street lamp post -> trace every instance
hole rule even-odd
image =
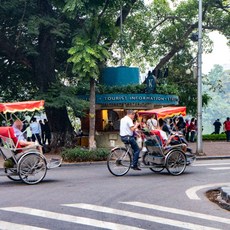
[[[199,10],[198,29],[198,61],[197,65],[198,69],[197,76],[198,81],[197,84],[198,84],[197,91],[197,128],[198,126],[197,135],[197,149],[196,151],[198,155],[204,154],[203,153],[202,134],[202,0],[199,0]]]

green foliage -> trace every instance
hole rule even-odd
[[[208,75],[204,77],[203,84],[203,91],[210,99],[207,106],[204,108],[203,115],[203,121],[204,133],[212,133],[214,129],[214,128],[213,124],[216,119],[219,118],[222,124],[229,115],[230,93],[230,80],[229,82],[230,76],[230,72],[224,71],[222,66],[216,65],[215,65],[213,69],[210,71]]]
[[[42,98],[46,101],[46,106],[58,108],[62,108],[63,106],[70,107],[73,109],[75,115],[80,117],[85,114],[84,111],[88,108],[89,104],[87,101],[78,99],[76,96],[77,89],[76,87],[68,86],[63,85],[59,83],[55,84],[51,86],[46,94],[42,94]]]
[[[97,88],[97,92],[100,94],[115,94],[113,93],[122,94],[127,94],[144,93],[145,91],[146,85],[142,84],[142,85],[137,84],[139,85],[135,85],[119,86],[109,86],[99,85]]]
[[[224,133],[222,134],[210,134],[202,135],[202,139],[206,141],[215,141],[226,140],[226,134]]]
[[[76,148],[68,149],[67,148],[63,150],[61,154],[64,161],[71,162],[78,162],[97,161],[102,161],[106,160],[110,150],[102,148],[98,148],[94,150],[89,150],[85,148],[77,147]]]
[[[88,78],[92,78],[97,79],[99,76],[100,72],[100,68],[99,63],[105,61],[109,56],[109,54],[105,45],[92,44],[91,45],[90,40],[85,40],[81,38],[77,37],[76,37],[73,42],[73,47],[69,49],[68,53],[72,56],[67,61],[73,63],[73,73],[79,76],[80,79],[88,77]]]

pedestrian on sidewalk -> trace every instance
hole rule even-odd
[[[190,136],[190,142],[195,142],[195,140],[197,129],[197,120],[193,117],[192,119],[191,117],[190,126],[189,127],[191,135]]]
[[[40,145],[42,146],[41,138],[40,133],[41,135],[41,127],[39,123],[37,121],[35,117],[34,118],[33,116],[32,121],[30,125],[30,127],[32,134],[32,141],[35,142],[37,140]]]
[[[225,122],[223,123],[224,125],[224,130],[226,134],[226,138],[227,142],[230,142],[230,118],[228,117],[227,117]]]
[[[220,129],[222,125],[219,119],[218,119],[213,123],[214,127],[214,134],[219,134],[220,133]]]

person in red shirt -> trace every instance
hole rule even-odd
[[[227,142],[230,142],[230,119],[228,116],[226,120],[223,124],[224,124],[224,128],[226,135]]]

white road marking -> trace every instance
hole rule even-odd
[[[230,168],[230,167],[213,167],[215,168],[210,168],[208,169],[215,170],[229,170]]]
[[[206,214],[204,214],[196,212],[188,211],[180,209],[166,207],[152,204],[145,203],[139,202],[120,202],[122,203],[139,207],[145,208],[152,209],[160,211],[167,212],[180,215],[186,216],[193,217],[206,220],[219,222],[227,224],[230,224],[230,219],[214,216]]]
[[[207,188],[218,187],[226,185],[230,185],[230,182],[226,182],[228,183],[222,183],[210,184],[198,186],[195,186],[187,190],[186,191],[186,195],[187,195],[189,199],[196,200],[202,200],[198,197],[197,192],[198,191],[202,189]]]
[[[134,227],[126,225],[118,224],[110,222],[96,220],[91,218],[87,218],[70,215],[69,215],[47,211],[36,209],[29,208],[25,207],[8,207],[4,208],[0,208],[0,210],[21,213],[34,216],[37,216],[50,219],[60,220],[62,221],[75,223],[85,225],[91,226],[108,229],[112,229],[117,230],[117,229],[122,230],[140,230],[141,228]]]
[[[206,164],[202,163],[197,163],[192,166],[199,166],[197,167],[206,166],[215,166],[219,165],[217,166],[222,165],[230,165],[230,163],[226,163],[222,162],[224,163],[204,163]]]
[[[3,230],[16,230],[14,229],[21,230],[49,230],[45,228],[42,228],[31,226],[24,225],[12,223],[3,221],[0,221],[0,229]]]
[[[65,206],[78,208],[85,209],[89,210],[94,211],[112,214],[126,217],[138,219],[146,221],[158,223],[182,228],[183,229],[202,230],[217,230],[217,228],[208,227],[200,225],[170,219],[166,218],[159,217],[136,213],[128,211],[122,211],[124,210],[115,209],[101,206],[86,204],[78,203],[76,204],[62,204]]]

